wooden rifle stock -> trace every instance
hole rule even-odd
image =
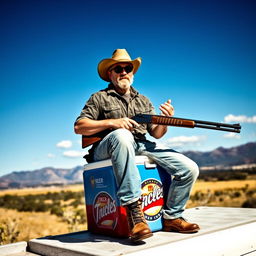
[[[106,130],[105,130],[101,132],[91,135],[82,135],[82,148],[88,147],[89,146],[97,142],[99,142],[111,131],[108,129]]]
[[[187,119],[171,117],[158,115],[139,114],[131,118],[137,122],[138,123],[149,123],[161,125],[164,125],[180,127],[193,128],[195,127],[209,129],[220,130],[224,131],[240,133],[241,128],[240,124],[229,124],[212,122],[206,121]],[[84,135],[82,137],[82,149],[102,140],[110,131],[109,129],[103,131],[99,133],[88,136]]]

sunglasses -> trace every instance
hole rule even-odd
[[[123,70],[128,74],[129,73],[133,70],[133,66],[132,65],[128,65],[124,67],[123,67],[119,65],[117,66],[110,71],[114,70],[114,72],[118,74],[123,72]]]

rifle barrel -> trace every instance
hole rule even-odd
[[[240,129],[235,127],[226,128],[217,126],[212,126],[197,124],[195,124],[195,127],[209,129],[218,130],[231,132],[240,133]]]
[[[240,133],[241,125],[237,123],[238,124],[233,124],[219,123],[207,121],[195,120],[194,119],[195,123],[195,127],[202,128],[218,130],[233,132]]]

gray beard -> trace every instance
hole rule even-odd
[[[128,92],[127,89],[128,87],[128,90],[133,83],[134,79],[133,76],[130,80],[126,79],[121,80],[116,82],[113,82],[113,83],[115,87],[116,89],[117,87],[120,91],[124,91]]]

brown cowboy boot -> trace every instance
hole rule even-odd
[[[191,223],[187,222],[184,218],[180,217],[181,218],[173,219],[164,219],[163,224],[163,231],[171,231],[183,233],[194,233],[200,230],[200,228],[197,224],[193,223]]]
[[[141,241],[152,236],[153,234],[148,225],[144,217],[144,214],[141,207],[141,203],[140,201],[136,201],[136,202],[130,204],[126,206],[126,209],[131,238],[132,242],[136,243]]]

